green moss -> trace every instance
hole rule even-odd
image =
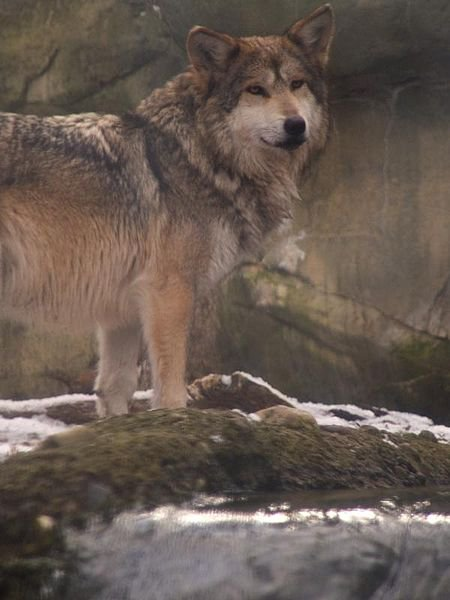
[[[432,373],[438,375],[450,376],[450,340],[436,339],[426,339],[423,337],[413,337],[408,341],[394,346],[392,353],[395,359],[401,362],[411,378]]]
[[[438,423],[450,425],[450,344],[449,340],[435,339],[416,336],[407,341],[396,345],[392,351],[392,359],[395,363],[398,376],[397,381],[387,382],[378,386],[371,394],[370,401],[398,410],[405,410],[428,416]]]
[[[379,436],[351,430],[340,436],[316,428],[296,430],[281,426],[254,424],[231,412],[185,410],[159,411],[110,419],[51,438],[38,451],[12,457],[0,467],[0,508],[6,519],[2,519],[2,548],[23,535],[25,521],[34,523],[31,537],[35,537],[37,517],[47,515],[59,522],[80,524],[93,514],[108,516],[122,509],[137,505],[154,506],[162,502],[186,499],[197,491],[220,492],[224,490],[258,490],[327,487],[358,487],[351,474],[359,471],[368,486],[400,483],[395,481],[367,477],[366,470],[372,459],[365,457],[365,464],[355,463],[355,449],[363,448],[369,458],[373,453],[369,448],[395,454],[395,450],[381,441]],[[440,451],[450,479],[450,449],[434,444]],[[41,548],[55,539],[47,533],[40,536]],[[36,554],[36,549],[30,546],[29,555]]]

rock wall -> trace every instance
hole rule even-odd
[[[242,367],[266,378],[288,393],[312,400],[387,404],[391,407],[414,409],[442,420],[449,419],[450,385],[450,275],[449,210],[450,156],[448,139],[450,72],[450,5],[444,0],[415,3],[405,0],[335,0],[337,30],[330,70],[333,128],[328,148],[300,189],[304,201],[298,208],[292,236],[271,252],[262,264],[243,269],[226,284],[221,301],[219,341],[220,359],[213,367],[231,370]],[[202,24],[241,35],[283,31],[288,24],[320,4],[315,0],[209,0],[154,0],[93,0],[74,3],[69,0],[0,0],[0,109],[44,113],[90,110],[119,111],[133,106],[154,87],[181,69],[184,63],[184,38],[191,25]],[[3,353],[11,356],[14,350],[8,324],[0,332]],[[36,351],[36,363],[29,372],[30,394],[37,388],[32,376],[43,372]],[[71,354],[60,351],[55,370],[72,364]],[[0,394],[11,393],[0,365]],[[14,333],[14,345],[20,337],[28,348],[26,334]],[[42,349],[53,342],[41,337]],[[200,369],[208,370],[208,359],[204,359]],[[92,364],[92,355],[87,352],[86,366]]]
[[[166,26],[152,3],[145,0],[79,0],[75,2],[68,0],[0,0],[0,17],[2,25],[0,32],[0,102],[2,110],[48,114],[98,110],[104,112],[126,110],[133,106],[153,88],[159,85],[184,66],[184,53],[175,44]]]

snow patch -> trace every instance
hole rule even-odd
[[[151,400],[153,397],[153,392],[152,388],[147,390],[137,391],[133,394],[133,398],[137,400]]]
[[[95,401],[96,397],[94,394],[66,394],[59,396],[40,399],[20,400],[20,401],[5,399],[7,400],[0,400],[0,411],[4,413],[11,411],[16,411],[19,407],[27,412],[45,413],[47,408],[53,406],[70,403],[74,404],[79,402],[90,401]]]
[[[221,378],[221,383],[226,386],[229,387],[232,383],[232,379],[231,375],[222,375]]]
[[[240,371],[240,375],[250,381],[267,389],[277,397],[295,408],[309,412],[321,426],[342,426],[355,428],[366,425],[391,433],[411,433],[418,434],[425,430],[433,433],[439,442],[450,443],[450,427],[435,424],[430,418],[410,413],[383,409],[376,413],[369,409],[365,409],[349,404],[327,404],[307,402],[301,402],[282,393],[274,388],[260,377],[256,377],[247,373]],[[351,420],[338,416],[340,412],[351,415]]]
[[[76,427],[76,425],[67,425],[57,420],[49,418],[45,414],[48,408],[61,405],[82,403],[87,401],[96,402],[96,394],[66,394],[58,396],[40,399],[34,399],[19,401],[8,399],[0,399],[0,412],[5,416],[0,416],[0,462],[8,456],[18,452],[29,451],[36,447],[45,439],[50,436],[67,430]],[[138,400],[151,400],[154,390],[136,391],[133,397]],[[30,413],[29,416],[15,416],[7,418],[8,413],[16,413],[19,409],[26,413]]]
[[[310,413],[320,425],[340,426],[357,428],[366,425],[374,427],[387,433],[411,433],[418,434],[425,430],[433,433],[440,443],[450,443],[450,427],[434,424],[430,418],[409,413],[382,409],[373,410],[365,409],[349,404],[327,404],[307,402],[301,402],[282,393],[262,379],[240,371],[241,376],[258,385],[264,387],[281,400],[293,407]],[[8,418],[0,416],[0,461],[12,454],[33,449],[48,436],[59,433],[74,427],[49,418],[44,414],[48,407],[71,403],[90,401],[94,402],[97,397],[93,394],[67,394],[51,398],[20,401],[0,400],[0,411],[5,415],[21,409],[25,412],[36,413],[32,416]],[[152,399],[153,390],[137,391],[133,397],[138,400]],[[260,421],[259,415],[248,414],[236,409],[234,411],[253,421]],[[225,375],[220,378],[223,385],[230,386],[232,382],[231,376]],[[394,444],[386,435],[385,442]],[[220,444],[220,440],[212,436],[213,441]]]
[[[4,459],[8,455],[31,450],[43,440],[48,437],[66,430],[68,426],[59,421],[51,419],[43,415],[37,415],[32,418],[17,417],[10,419],[0,417],[0,460]]]

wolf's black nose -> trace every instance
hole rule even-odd
[[[305,121],[302,117],[298,116],[293,116],[295,117],[290,117],[285,120],[284,124],[284,128],[287,134],[291,136],[298,137],[304,134],[306,129],[306,125]]]

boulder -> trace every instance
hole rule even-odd
[[[287,406],[278,405],[259,410],[254,415],[267,425],[279,425],[294,429],[305,429],[317,427],[316,419],[308,412]]]
[[[285,413],[281,422],[272,409],[266,409],[273,418],[256,422],[232,411],[200,411],[196,409],[158,410],[108,419],[48,438],[38,450],[15,455],[0,465],[0,589],[3,597],[16,600],[34,599],[37,591],[47,590],[47,597],[62,598],[66,578],[83,558],[73,554],[67,544],[67,527],[84,528],[94,518],[101,523],[121,511],[136,508],[146,510],[164,503],[178,503],[193,497],[200,492],[210,494],[319,489],[336,489],[438,485],[450,485],[450,445],[437,443],[433,436],[406,434],[388,434],[366,426],[358,429],[321,427],[302,419],[293,427],[292,410],[281,406],[276,409]]]
[[[247,374],[237,371],[229,375],[222,375],[212,374],[196,380],[187,388],[190,398],[188,405],[195,408],[204,409],[208,408],[223,409],[237,409],[246,413],[250,413],[274,406],[280,405],[289,406],[287,400],[276,390],[264,382],[256,379]]]

